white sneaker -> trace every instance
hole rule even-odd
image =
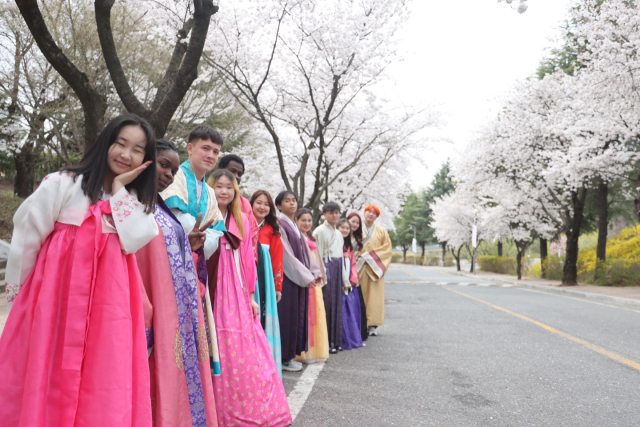
[[[290,364],[295,367],[302,369],[303,365],[301,364],[303,363],[294,360],[290,361]]]
[[[369,332],[369,336],[377,336],[377,327],[374,326],[370,326],[368,332]]]
[[[292,363],[294,363],[294,361],[290,361],[288,362],[283,362],[282,365],[282,370],[285,371],[293,372],[297,372],[302,370],[302,366],[296,366]]]

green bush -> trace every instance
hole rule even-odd
[[[563,269],[565,261],[564,257],[553,256],[549,256],[544,260],[545,272],[546,274],[545,279],[552,280],[562,280],[563,273]]]
[[[453,267],[455,264],[453,256],[447,255],[444,260],[444,266],[447,267]]]
[[[401,263],[403,260],[403,254],[401,253],[392,253],[392,263]]]
[[[438,256],[426,256],[424,261],[424,265],[429,266],[439,266],[440,264],[441,258]]]
[[[494,273],[516,275],[516,260],[511,258],[494,256],[480,256],[477,260],[481,270]]]
[[[636,286],[640,285],[640,262],[620,260],[614,260],[607,265],[604,277],[604,284],[610,286]]]

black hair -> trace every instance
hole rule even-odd
[[[354,231],[352,231],[352,244],[355,250],[360,251],[363,247],[363,235],[362,220],[359,214],[355,212],[351,212],[347,217],[348,221],[349,220],[354,217],[357,217],[359,221],[359,227]],[[355,240],[355,244],[353,244],[353,240]]]
[[[172,142],[167,140],[162,139],[158,139],[157,142],[156,154],[158,154],[162,153],[166,151],[173,151],[179,154],[179,150],[177,146]]]
[[[295,214],[294,218],[297,222],[299,220],[301,216],[302,216],[306,214],[312,215],[311,216],[313,220],[313,213],[310,209],[306,208],[300,208]],[[313,236],[311,228],[306,234],[309,238],[311,241],[315,242],[316,240]]]
[[[337,222],[336,227],[337,230],[342,224],[347,224],[349,227],[349,236],[346,238],[344,238],[343,249],[343,251],[352,250],[353,250],[351,240],[351,238],[353,234],[351,230],[351,225],[347,218],[342,218]]]
[[[199,126],[192,130],[189,135],[188,139],[188,143],[192,143],[197,140],[209,140],[213,143],[218,145],[223,146],[224,142],[222,137],[217,131],[210,127],[206,126]]]
[[[243,161],[238,155],[234,154],[228,154],[224,156],[219,160],[218,167],[220,169],[224,169],[228,166],[231,161],[234,161],[238,163],[242,166],[242,170],[244,174],[245,170],[245,166]]]
[[[264,195],[266,198],[270,208],[269,214],[265,217],[264,221],[272,227],[274,235],[280,235],[280,226],[278,218],[276,212],[276,208],[270,193],[265,190],[257,190],[252,196],[250,200],[250,204],[253,210],[253,205],[255,201],[259,196]]]
[[[156,141],[155,134],[150,124],[144,119],[132,114],[126,114],[115,117],[107,124],[94,143],[84,155],[80,163],[76,165],[60,169],[74,174],[74,181],[77,176],[82,175],[82,182],[81,187],[85,195],[95,204],[101,199],[105,178],[109,170],[107,161],[110,149],[115,142],[122,128],[130,125],[139,127],[145,132],[147,139],[143,162],[151,161],[150,165],[126,187],[128,191],[135,190],[137,198],[145,207],[145,212],[149,213],[153,212],[157,198],[156,179]]]
[[[330,201],[325,204],[322,209],[322,213],[333,212],[337,211],[340,212],[340,207],[336,202],[332,202]]]
[[[276,206],[280,206],[281,205],[284,198],[288,195],[293,195],[297,202],[297,200],[298,200],[296,195],[293,191],[287,190],[280,192],[275,199],[275,202]]]

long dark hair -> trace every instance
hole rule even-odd
[[[349,250],[353,251],[351,241],[353,233],[351,230],[351,225],[347,218],[342,218],[337,222],[336,227],[336,231],[343,224],[347,224],[349,227],[349,234],[348,238],[344,238],[343,247],[343,251],[345,252]]]
[[[81,187],[85,195],[91,200],[92,204],[97,203],[102,195],[105,178],[109,169],[107,161],[110,149],[115,142],[122,128],[129,125],[137,126],[145,132],[147,139],[143,163],[151,160],[152,162],[139,176],[126,186],[127,190],[135,190],[137,198],[145,207],[145,212],[150,213],[154,210],[157,197],[156,180],[156,138],[153,130],[147,121],[133,114],[125,114],[112,119],[105,127],[95,142],[84,155],[80,163],[74,166],[65,167],[61,170],[72,173],[76,177],[82,174],[82,182]]]
[[[311,210],[306,208],[300,208],[295,214],[294,219],[295,217],[296,223],[302,215],[307,214],[311,215],[311,216],[313,220],[313,214]],[[316,240],[312,234],[312,230],[311,229],[306,233],[305,233],[311,241],[315,242]]]
[[[255,201],[259,196],[264,195],[268,202],[270,209],[269,214],[265,217],[264,221],[272,227],[274,235],[280,235],[280,226],[278,218],[276,214],[276,208],[270,193],[264,190],[257,190],[252,196],[250,200],[250,204],[253,210],[253,205]]]
[[[358,213],[352,211],[347,217],[348,221],[353,217],[357,217],[359,220],[359,225],[357,229],[351,233],[352,237],[356,242],[355,249],[358,251],[362,250],[363,246],[363,236],[362,219]]]

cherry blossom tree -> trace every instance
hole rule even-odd
[[[243,0],[235,2],[216,17],[215,27],[220,36],[212,39],[204,59],[216,68],[237,100],[260,125],[262,141],[269,141],[274,153],[260,152],[260,167],[266,169],[273,187],[284,187],[295,192],[307,207],[317,210],[321,203],[330,199],[341,202],[345,208],[358,208],[375,197],[395,213],[399,207],[395,195],[403,187],[402,170],[408,159],[421,151],[428,141],[420,132],[437,121],[430,111],[407,109],[391,109],[374,94],[373,86],[383,78],[386,67],[397,59],[395,36],[408,14],[405,0],[367,0],[359,2],[299,0],[295,1],[275,0],[269,1]]]
[[[219,10],[212,0],[156,0],[152,2],[137,0],[116,4],[115,0],[95,0],[94,5],[94,26],[83,30],[98,33],[99,45],[92,52],[83,52],[90,58],[101,57],[104,61],[116,94],[126,109],[149,120],[159,138],[164,135],[175,112],[198,75],[198,67],[207,36],[212,15]],[[91,72],[82,62],[72,60],[73,49],[69,51],[59,41],[65,34],[57,34],[57,23],[47,19],[47,15],[58,14],[61,9],[50,9],[47,5],[36,0],[15,0],[21,14],[42,54],[72,89],[83,109],[85,148],[91,145],[103,127],[108,107],[108,97],[112,95],[110,91],[90,80],[87,74]],[[141,61],[145,61],[145,45],[163,42],[172,53],[164,71],[148,90],[153,93],[152,101],[145,103],[141,101],[141,85],[135,86],[137,76],[134,70],[123,66],[123,53],[117,49],[117,42],[113,30],[113,20],[121,8],[126,8],[129,13],[119,16],[128,20],[136,32],[130,32],[128,42],[137,44],[137,50],[127,52]],[[61,6],[71,9],[80,16],[87,11],[84,2],[71,1]]]

